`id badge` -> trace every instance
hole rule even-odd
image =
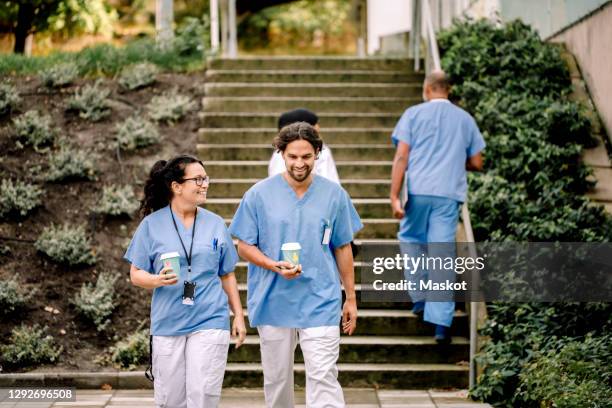
[[[325,220],[324,224],[324,228],[323,235],[321,243],[323,245],[329,245],[331,237],[331,226],[329,225],[329,221]]]
[[[191,282],[185,281],[184,284],[184,290],[182,298],[182,304],[190,306],[193,306],[195,301],[195,290],[196,284],[195,282]]]

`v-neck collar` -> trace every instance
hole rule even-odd
[[[315,184],[317,181],[317,175],[313,174],[313,178],[311,183],[304,194],[301,198],[298,197],[296,192],[285,178],[283,172],[278,175],[281,179],[281,182],[290,192],[295,201],[299,204],[304,202],[311,193]]]
[[[198,212],[198,216],[195,218],[193,222],[189,228],[185,226],[182,220],[178,215],[172,208],[170,204],[168,206],[176,221],[177,225],[179,225],[183,230],[187,232],[191,232],[195,224],[200,217],[201,216],[201,212],[199,211],[199,207],[196,207],[196,211]]]

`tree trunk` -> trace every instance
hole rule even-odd
[[[15,30],[15,38],[14,53],[23,54],[25,50],[26,44],[26,39],[29,34],[32,27],[34,16],[34,9],[33,5],[28,2],[19,4],[19,8],[17,20],[17,24]]]

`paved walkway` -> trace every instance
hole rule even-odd
[[[385,390],[365,389],[344,389],[345,396],[348,408],[490,408],[490,405],[472,402],[465,397],[466,391]],[[0,402],[0,408],[54,408],[58,407],[87,408],[154,408],[153,395],[153,390],[115,390],[111,391],[85,390],[77,390],[77,402],[35,403],[12,403]],[[262,389],[245,389],[229,388],[223,390],[221,408],[265,408],[263,393]],[[296,408],[305,406],[304,391],[300,390],[296,392]]]

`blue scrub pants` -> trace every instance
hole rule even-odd
[[[426,245],[430,243],[454,243],[455,240],[460,202],[449,198],[424,195],[409,195],[405,210],[405,215],[400,222],[400,229],[398,235],[403,252],[407,252],[409,256],[419,256],[423,254],[429,257],[455,257],[455,245]],[[410,292],[413,302],[425,301],[424,320],[433,324],[451,327],[455,306],[455,301],[427,301],[428,293],[416,290]],[[405,270],[405,279],[417,282],[417,288],[420,280],[431,279],[437,281],[448,279],[454,282],[456,275],[453,271],[431,271],[421,267],[414,275]]]

